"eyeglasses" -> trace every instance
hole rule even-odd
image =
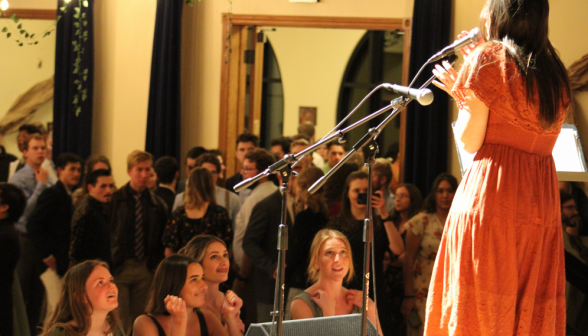
[[[254,168],[250,168],[242,167],[241,170],[241,172],[245,172],[245,173],[253,171],[257,171],[258,170]]]

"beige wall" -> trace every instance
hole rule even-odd
[[[296,135],[299,122],[299,106],[317,107],[317,118],[316,133],[318,138],[326,134],[336,125],[336,113],[338,98],[342,77],[350,57],[358,42],[365,34],[366,30],[293,28],[280,27],[275,30],[265,32],[276,54],[281,73],[284,95],[284,122],[283,135]]]
[[[223,50],[221,31],[221,14],[229,10],[229,1],[202,0],[201,2],[196,2],[194,8],[184,7],[182,65],[183,69],[182,90],[182,154],[193,146],[199,145],[209,148],[218,147],[219,100],[220,92],[220,67]],[[316,4],[308,4],[290,3],[285,0],[233,0],[233,13],[240,14],[321,16],[404,18],[410,15],[413,3],[409,0],[370,0],[369,3],[355,0],[324,0]]]
[[[156,0],[131,0],[127,1],[106,0],[95,2],[95,80],[92,145],[94,154],[105,154],[111,159],[114,178],[119,186],[129,181],[126,171],[126,157],[132,150],[145,148],[148,97],[156,4]]]
[[[113,163],[116,181],[121,184],[127,180],[125,169],[126,155],[135,148],[144,148],[152,44],[156,0],[132,0],[126,1],[104,0],[95,3],[96,58],[93,145],[93,152],[109,155]],[[221,14],[229,10],[229,1],[203,0],[195,3],[194,8],[184,7],[182,65],[182,154],[195,144],[214,149],[218,144],[218,115],[220,88],[220,72],[221,56],[224,51],[221,22]],[[232,12],[240,14],[373,17],[388,17],[401,18],[412,16],[412,0],[374,0],[367,2],[352,0],[324,0],[317,4],[301,4],[272,0],[234,0]],[[588,46],[579,38],[588,34],[588,21],[584,17],[588,10],[588,2],[569,0],[551,1],[551,40],[560,52],[562,59],[567,66],[588,52]],[[477,25],[479,12],[483,4],[482,0],[455,0],[454,17],[454,35],[461,30],[468,30]],[[575,95],[579,105],[577,119],[583,140],[583,147],[588,149],[588,93]],[[52,9],[53,2],[46,0],[36,0],[36,5],[27,0],[9,0],[12,8],[25,7]],[[450,157],[450,170],[458,176],[454,145],[450,144],[448,150]],[[10,76],[2,76],[1,87],[16,87],[10,80]],[[6,110],[7,99],[0,95],[0,113]],[[43,62],[45,70],[53,61],[46,58]],[[4,44],[0,44],[2,58],[6,55]],[[7,71],[3,65],[0,71]],[[454,108],[453,119],[457,115]]]
[[[582,37],[588,35],[588,21],[585,16],[588,11],[588,2],[571,0],[550,0],[550,40],[559,53],[564,65],[568,67],[588,52],[588,45]],[[481,0],[455,0],[455,5],[453,18],[454,36],[463,30],[470,30],[479,25],[479,15],[485,1]],[[588,155],[588,92],[575,94],[576,106],[576,121],[585,155]],[[458,179],[461,175],[454,142],[450,141],[448,150],[449,154],[450,170]],[[452,103],[452,120],[457,119],[457,108]]]
[[[54,74],[55,52],[55,33],[43,38],[38,38],[38,45],[25,45],[21,47],[15,42],[20,34],[13,21],[8,19],[0,19],[0,29],[7,26],[12,32],[12,36],[8,39],[4,33],[0,34],[0,119],[5,116],[9,109],[18,98],[36,84],[49,78]],[[52,26],[53,22],[49,20],[21,20],[22,28],[41,37],[43,32]],[[40,107],[29,121],[34,122],[41,122],[45,125],[53,119],[53,99]],[[1,142],[8,152],[20,157],[16,141],[17,133],[10,133],[5,135]],[[17,2],[10,0],[10,8],[16,8]]]

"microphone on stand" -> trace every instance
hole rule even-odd
[[[433,94],[431,90],[426,88],[422,89],[409,88],[404,86],[397,85],[393,84],[385,83],[384,82],[383,87],[390,91],[392,91],[401,95],[418,101],[421,105],[426,106],[432,103],[434,98]]]
[[[461,38],[450,45],[446,47],[436,54],[431,57],[427,63],[430,63],[438,60],[472,43],[476,43],[483,38],[479,29],[476,27],[470,31],[467,35]]]

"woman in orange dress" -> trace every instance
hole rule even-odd
[[[481,18],[488,42],[464,48],[465,63],[458,74],[448,63],[436,66],[437,86],[449,93],[459,106],[458,126],[464,149],[472,153],[477,152],[473,164],[464,176],[449,213],[430,285],[424,335],[565,335],[565,275],[557,177],[552,152],[570,101],[570,91],[566,70],[548,38],[549,0],[487,0]]]

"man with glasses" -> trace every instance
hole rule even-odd
[[[242,247],[244,237],[253,208],[261,201],[276,191],[277,187],[268,177],[264,177],[252,185],[253,189],[250,194],[242,205],[240,210],[236,217],[233,243],[234,263],[232,264],[237,272],[237,278],[233,286],[233,290],[242,298],[246,306],[247,314],[247,319],[244,324],[256,321],[256,317],[250,315],[255,315],[256,308],[255,299],[251,297],[253,290],[252,282],[248,280],[252,266]],[[260,148],[256,148],[246,154],[242,164],[241,174],[244,180],[255,176],[275,162],[275,157],[267,150]]]
[[[230,218],[231,218],[233,230],[235,229],[235,219],[241,207],[241,204],[238,196],[234,193],[230,192],[226,189],[218,186],[217,183],[221,166],[220,162],[215,154],[207,153],[199,156],[194,163],[194,169],[198,167],[202,167],[208,170],[212,175],[215,188],[215,198],[217,204],[227,209]],[[182,205],[184,198],[184,192],[177,194],[173,204],[173,210]]]

